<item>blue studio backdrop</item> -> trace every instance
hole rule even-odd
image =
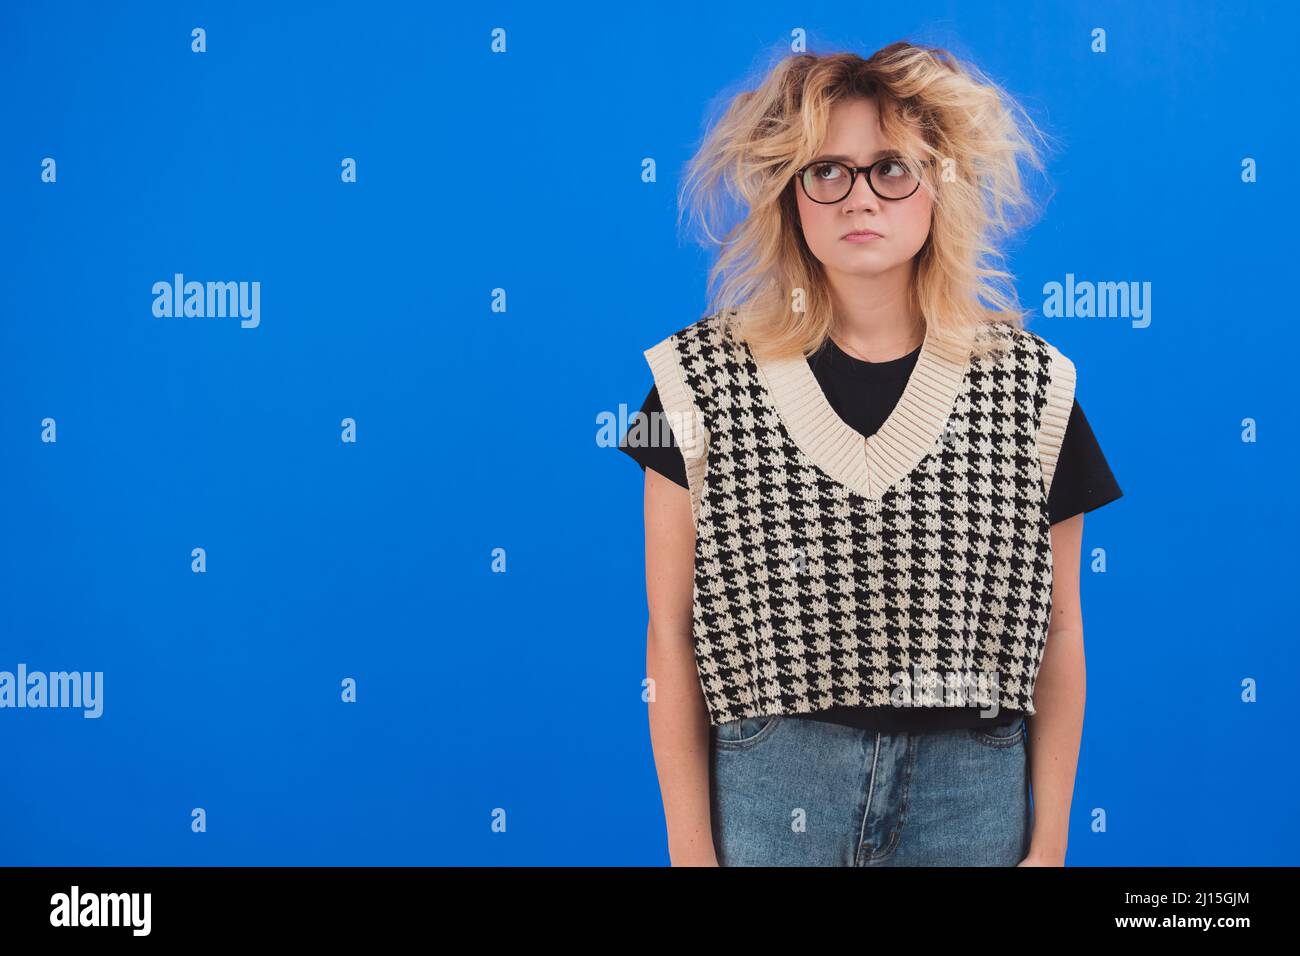
[[[603,438],[602,420],[636,411],[652,381],[641,351],[704,313],[710,252],[690,244],[676,218],[680,172],[717,107],[803,38],[812,51],[873,51],[899,38],[943,46],[985,68],[1058,140],[1044,216],[1016,243],[1010,263],[1033,328],[1076,363],[1079,397],[1125,496],[1085,519],[1082,579],[1089,694],[1067,860],[1072,864],[1297,864],[1295,729],[1298,677],[1294,604],[1295,470],[1293,256],[1295,75],[1276,45],[1299,25],[1289,4],[751,3],[708,4],[122,3],[6,2],[0,12],[0,310],[0,672],[102,674],[94,707],[0,708],[0,864],[665,864],[668,858],[643,694],[646,625],[641,469]],[[1047,287],[1086,280],[1145,289],[1143,315],[1044,316]],[[193,316],[180,295],[190,281],[218,290]]]

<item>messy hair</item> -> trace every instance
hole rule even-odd
[[[759,353],[777,356],[814,353],[834,327],[833,301],[824,271],[804,240],[797,212],[795,171],[814,159],[826,138],[832,105],[852,97],[876,98],[882,132],[890,144],[921,163],[916,170],[934,202],[929,236],[913,261],[912,304],[936,336],[968,343],[980,355],[995,339],[977,340],[978,329],[987,321],[1023,326],[1024,315],[998,243],[1036,211],[1022,183],[1020,161],[1041,172],[1044,164],[1030,136],[1048,140],[1010,96],[971,64],[960,62],[947,51],[897,41],[865,59],[855,53],[797,53],[779,60],[756,88],[735,94],[687,166],[679,201],[681,210],[702,225],[706,240],[723,248],[709,275],[709,314],[721,313],[720,330]],[[728,195],[746,206],[745,216],[728,231],[720,228]]]

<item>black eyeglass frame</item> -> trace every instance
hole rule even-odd
[[[811,201],[820,204],[833,204],[841,202],[851,194],[856,183],[856,179],[859,174],[865,175],[869,187],[876,196],[883,200],[892,201],[900,201],[911,197],[921,187],[921,179],[918,174],[916,187],[905,196],[897,197],[882,195],[871,180],[871,171],[880,164],[890,162],[899,162],[910,168],[913,164],[902,157],[896,155],[883,157],[866,166],[854,166],[838,160],[815,160],[793,172],[793,178],[797,180],[806,197]],[[829,164],[836,165],[850,172],[849,187],[839,199],[827,201],[815,199],[809,193],[802,175],[812,166]],[[921,160],[916,164],[922,166],[929,165],[931,160]]]

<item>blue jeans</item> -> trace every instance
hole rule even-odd
[[[1031,825],[1025,719],[990,718],[987,728],[887,734],[785,715],[732,720],[712,728],[710,761],[712,829],[720,866],[1016,866],[1028,852]]]

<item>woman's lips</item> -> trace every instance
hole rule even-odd
[[[861,243],[874,241],[882,238],[878,233],[870,232],[853,232],[842,237],[844,241],[856,243]]]

